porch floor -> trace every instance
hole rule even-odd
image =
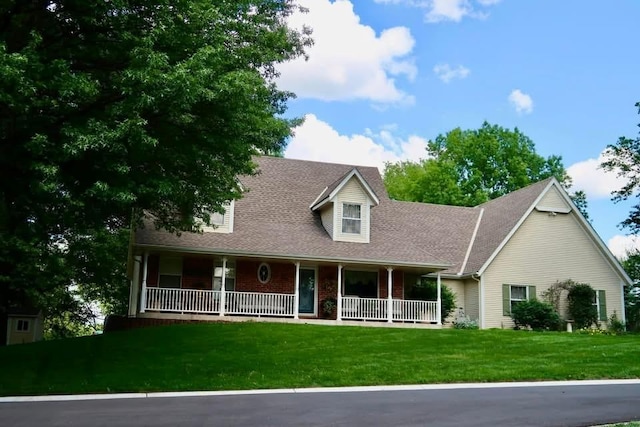
[[[278,323],[301,324],[308,324],[332,326],[349,326],[372,327],[395,328],[437,329],[448,328],[446,326],[428,323],[398,322],[398,321],[390,323],[385,321],[381,321],[341,320],[343,321],[312,318],[302,318],[298,319],[273,317],[241,316],[235,316],[227,315],[223,317],[216,315],[196,314],[163,313],[155,312],[147,312],[136,315],[140,318],[174,320],[182,320],[212,322],[257,322]]]

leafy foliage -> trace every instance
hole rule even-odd
[[[535,330],[555,330],[559,329],[560,323],[560,317],[552,305],[548,303],[534,299],[520,302],[513,307],[511,315],[515,323],[517,328],[526,327]]]
[[[633,287],[625,287],[625,293],[624,297],[625,303],[626,325],[628,330],[636,332],[640,331],[640,287],[637,286],[640,284],[640,251],[636,251],[627,255],[627,256],[622,262],[622,266],[633,281]]]
[[[388,193],[393,199],[463,206],[474,206],[485,202],[549,177],[554,176],[568,189],[572,184],[559,156],[545,158],[536,153],[533,141],[517,129],[511,130],[484,122],[478,130],[463,130],[457,128],[428,142],[426,159],[416,163],[412,162],[386,163],[384,179]],[[586,214],[586,198],[583,192],[577,192],[574,199],[582,212]]]
[[[626,179],[626,184],[620,189],[613,192],[615,202],[626,200],[635,194],[639,198],[637,191],[640,184],[640,136],[634,139],[626,137],[620,137],[617,143],[608,146],[604,154],[604,161],[601,165],[604,170],[611,172],[615,172],[618,176]],[[627,218],[621,224],[633,233],[637,234],[640,230],[640,204],[636,204],[632,209]],[[635,104],[638,109],[640,115],[640,101]]]
[[[174,231],[197,229],[196,217],[210,218],[205,212],[220,211],[223,203],[240,195],[236,175],[254,173],[252,154],[280,152],[297,121],[281,117],[292,94],[276,89],[276,64],[302,55],[311,42],[308,28],[298,32],[287,28],[285,20],[298,8],[292,0],[234,0],[215,2],[207,0],[46,0],[41,2],[9,0],[0,4],[0,146],[0,311],[29,300],[44,308],[48,316],[58,312],[56,299],[74,284],[87,297],[101,299],[111,312],[122,312],[126,246],[123,229],[140,226],[146,211],[156,227]]]
[[[435,279],[429,278],[421,278],[419,282],[410,287],[406,291],[405,298],[410,300],[437,301],[437,283]],[[456,307],[456,295],[450,288],[443,284],[441,284],[441,319],[443,322],[446,320]]]
[[[583,283],[576,283],[570,290],[567,297],[568,301],[568,308],[569,314],[574,321],[575,325],[578,329],[587,328],[594,324],[598,324],[598,316],[597,307],[593,305],[595,297],[595,291],[589,284]]]

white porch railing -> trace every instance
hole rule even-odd
[[[437,301],[400,300],[394,298],[393,303],[393,321],[434,322],[438,323],[438,305]]]
[[[145,309],[149,311],[184,312],[211,314],[219,313],[220,309],[220,291],[198,290],[167,288],[148,287],[147,292]]]
[[[146,298],[145,310],[150,311],[209,314],[219,314],[221,291],[200,290],[148,287]],[[225,314],[236,314],[245,315],[294,317],[294,294],[242,292],[230,291],[225,293]]]
[[[343,297],[342,302],[342,318],[354,320],[378,320],[383,321],[388,320],[388,299],[348,297]],[[437,301],[421,301],[393,299],[392,302],[393,311],[392,316],[392,321],[427,322],[432,322],[436,323],[438,319],[437,312]]]
[[[231,291],[225,293],[227,305],[226,313],[231,314],[237,314],[263,316],[294,316],[294,294],[268,293],[242,292]]]
[[[367,320],[387,320],[387,308],[388,300],[386,299],[372,298],[346,297],[342,297],[342,319]]]

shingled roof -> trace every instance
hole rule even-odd
[[[544,181],[474,208],[396,201],[389,199],[378,168],[315,162],[271,157],[260,157],[256,159],[260,173],[256,175],[241,177],[241,182],[246,192],[243,198],[236,201],[234,211],[234,228],[232,233],[184,233],[178,236],[149,227],[136,231],[136,245],[194,252],[283,258],[303,260],[336,261],[421,267],[427,269],[446,269],[445,273],[458,274],[464,266],[464,272],[468,274],[477,271],[500,244],[549,182]],[[333,241],[322,225],[319,214],[310,210],[310,205],[343,179],[355,167],[379,199],[380,204],[371,208],[370,244]],[[481,217],[480,226],[474,239],[474,232]],[[465,267],[465,259],[471,247],[471,251]]]

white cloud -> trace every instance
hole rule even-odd
[[[608,240],[607,246],[611,251],[618,259],[622,259],[626,258],[628,253],[635,251],[640,249],[640,240],[638,236],[630,235],[627,236],[623,235],[615,235]]]
[[[453,79],[462,79],[466,78],[470,74],[470,70],[461,65],[455,68],[451,68],[450,64],[439,64],[432,68],[437,77],[443,81],[443,82],[448,83]]]
[[[297,13],[289,18],[289,25],[293,28],[300,28],[305,24],[313,29],[314,45],[307,50],[309,57],[308,62],[301,58],[279,65],[278,70],[282,73],[277,84],[283,89],[292,91],[302,98],[314,98],[328,101],[341,100],[364,99],[380,103],[390,103],[411,104],[414,98],[398,88],[395,80],[402,77],[411,82],[418,72],[411,55],[415,41],[407,27],[395,27],[386,29],[378,35],[370,26],[361,24],[359,16],[354,13],[352,3],[347,0],[302,0],[298,3],[310,9],[307,14]]]
[[[514,89],[508,97],[509,102],[515,107],[517,113],[523,113],[527,114],[533,112],[533,101],[530,95],[524,93],[519,89]]]
[[[618,177],[616,172],[607,172],[598,166],[605,160],[602,152],[597,159],[592,158],[573,164],[567,168],[568,174],[572,177],[573,183],[573,188],[580,190],[584,190],[589,198],[607,198],[611,197],[611,192],[622,188],[628,181],[624,178]]]
[[[459,22],[465,17],[480,19],[486,18],[489,14],[484,10],[479,10],[478,7],[483,8],[494,5],[502,0],[475,0],[475,2],[468,0],[375,0],[376,3],[391,4],[401,4],[420,8],[425,10],[425,20],[430,23],[435,23],[445,21]]]
[[[363,134],[341,135],[327,123],[319,119],[314,114],[310,114],[305,117],[305,122],[297,128],[285,152],[285,157],[289,158],[378,167],[382,171],[386,161],[394,162],[405,160],[411,160],[415,161],[426,157],[427,140],[418,136],[411,136],[406,139],[397,138],[387,127],[378,132],[367,129]]]

